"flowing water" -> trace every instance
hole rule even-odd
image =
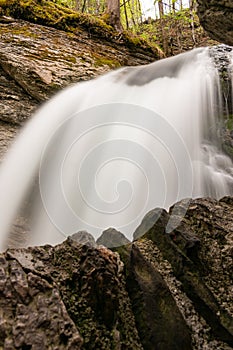
[[[97,238],[105,228],[113,226],[132,239],[133,233],[146,213],[155,207],[168,208],[180,199],[207,196],[218,198],[233,194],[233,164],[230,158],[222,152],[219,134],[220,117],[223,113],[224,101],[221,90],[219,74],[208,48],[195,50],[145,66],[119,69],[97,79],[70,87],[61,92],[42,107],[22,131],[9,153],[0,170],[0,191],[1,195],[0,208],[0,248],[4,249],[15,218],[20,215],[29,216],[30,232],[26,245],[50,243],[54,244],[60,242],[67,236],[80,230],[87,230]]]

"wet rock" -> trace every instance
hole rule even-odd
[[[76,242],[82,244],[91,246],[96,247],[97,245],[94,238],[91,234],[86,231],[80,231],[76,233],[75,233],[69,237],[72,239]]]
[[[22,124],[32,113],[35,109],[37,105],[50,97],[60,89],[73,83],[89,80],[114,68],[123,65],[134,65],[152,62],[153,58],[142,54],[137,57],[137,53],[124,46],[118,47],[113,43],[95,38],[88,37],[88,33],[83,30],[77,33],[67,33],[63,31],[11,18],[4,17],[0,19],[0,33],[1,37],[0,50],[0,88],[1,98],[0,119],[15,124]]]
[[[124,43],[114,42],[96,37],[90,37],[88,30],[80,29],[72,33],[27,22],[10,17],[2,16],[0,20],[0,33],[1,37],[0,52],[0,156],[4,155],[8,147],[18,130],[17,126],[23,125],[33,114],[35,109],[59,90],[71,84],[92,79],[112,69],[125,65],[138,65],[153,62],[154,55],[147,53],[139,52],[134,48],[127,47]]]
[[[164,280],[159,272],[144,257],[137,245],[133,244],[129,254],[125,261],[127,268],[127,286],[132,303],[132,307],[134,311],[137,327],[139,331],[139,335],[144,349],[149,350],[154,348],[162,350],[173,349],[192,349],[190,332]]]
[[[117,254],[103,247],[97,249],[87,245],[79,244],[69,237],[65,242],[55,247],[48,246],[23,249],[12,249],[1,255],[0,260],[0,303],[2,312],[0,316],[0,345],[6,349],[24,348],[41,349],[98,349],[142,349],[134,322],[134,316],[130,307],[130,301],[126,291],[123,273],[123,266]]]
[[[15,125],[11,125],[7,123],[0,121],[0,159],[3,160],[6,153],[6,152],[10,145],[13,141],[16,135],[19,130],[17,126]]]
[[[133,242],[113,249],[118,252],[111,251],[103,246],[94,247],[87,244],[79,244],[71,237],[60,245],[28,248],[11,249],[0,256],[0,346],[5,349],[46,348],[52,346],[63,349],[142,349],[157,349],[228,350],[232,349],[233,331],[232,275],[233,243],[233,199],[228,196],[219,201],[212,199],[198,199],[179,202],[168,213],[164,210],[159,213],[155,210],[150,213],[148,231]],[[175,221],[171,221],[171,216],[175,214]],[[167,228],[169,222],[176,223]],[[143,230],[147,227],[144,220]]]
[[[233,30],[232,26],[233,18],[233,4],[231,0],[198,0],[198,14],[201,24],[210,36],[214,39],[218,41],[229,45],[233,45]]]
[[[74,323],[69,316],[65,307],[58,289],[45,279],[33,272],[24,270],[23,266],[12,256],[7,254],[0,257],[1,267],[0,300],[1,309],[0,316],[0,346],[5,349],[46,349],[50,347],[62,349],[81,349],[82,339]]]
[[[159,218],[161,215],[164,209],[156,208],[147,213],[143,219],[140,225],[138,226],[133,235],[134,240],[135,240],[141,237],[147,232],[148,232],[155,223]]]
[[[232,292],[232,245],[233,241],[232,220],[231,214],[232,210],[232,202],[229,198],[225,198],[220,201],[209,199],[199,199],[190,201],[187,211],[177,227],[170,233],[166,233],[166,226],[169,219],[169,214],[164,213],[145,236],[147,238],[153,241],[171,265],[175,276],[182,283],[182,287],[187,295],[192,301],[197,311],[204,319],[217,339],[227,343],[232,347],[233,341],[233,333],[232,302],[229,301],[229,296]]]
[[[108,248],[110,248],[119,247],[127,244],[131,242],[124,236],[124,234],[117,230],[113,228],[108,228],[110,229],[105,230],[100,237],[96,241],[98,245],[102,245]]]

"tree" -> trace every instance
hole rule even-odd
[[[158,0],[159,14],[160,18],[162,18],[164,14],[163,1],[162,0]]]
[[[172,13],[173,12],[174,14],[176,10],[175,6],[176,0],[169,0],[169,12]]]
[[[165,55],[168,53],[168,43],[167,36],[165,28],[164,13],[164,7],[163,0],[155,0],[155,3],[158,2],[159,14],[161,26],[162,42],[163,48]]]
[[[195,46],[196,44],[195,30],[194,21],[194,17],[195,5],[196,5],[194,0],[189,0],[189,4],[190,16],[191,22],[192,36],[194,44]]]
[[[108,20],[110,25],[115,28],[118,32],[122,32],[123,30],[123,29],[120,18],[120,0],[106,0],[106,13],[108,16]]]
[[[124,9],[125,20],[126,28],[129,29],[129,24],[127,10],[126,4],[126,0],[124,0],[123,4],[122,5]]]

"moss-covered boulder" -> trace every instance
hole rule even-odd
[[[119,45],[123,45],[127,46],[131,49],[142,53],[159,57],[161,51],[159,47],[140,37],[136,37],[132,34],[128,32],[119,33],[106,23],[103,15],[103,19],[99,17],[84,13],[80,13],[69,8],[48,0],[0,0],[0,7],[3,15],[11,16],[17,19],[22,19],[34,23],[52,27],[69,32],[77,33],[84,30],[88,32],[89,36],[110,41]]]

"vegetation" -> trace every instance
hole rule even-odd
[[[143,22],[143,24],[135,29],[136,34],[139,35],[150,42],[160,43],[166,57],[177,54],[191,49],[195,47],[206,46],[216,44],[216,42],[208,38],[206,34],[200,25],[198,17],[196,13],[192,13],[192,17],[191,17],[189,7],[181,10],[174,13],[170,13],[166,14],[163,18],[155,19],[150,18]]]
[[[152,19],[151,17],[144,19],[140,0],[0,0],[1,12],[6,15],[27,20],[35,23],[54,27],[59,29],[76,33],[80,30],[87,30],[89,35],[108,40],[115,41],[119,44],[123,43],[132,49],[141,50],[154,55],[154,57],[164,57],[179,53],[197,46],[206,45],[206,36],[199,24],[198,18],[195,12],[195,0],[190,1],[190,8],[183,8],[182,1],[174,0],[165,1],[157,0],[154,1],[154,7],[156,18]],[[115,9],[119,5],[119,11]]]
[[[161,51],[156,44],[150,44],[148,40],[140,37],[136,37],[133,33],[128,32],[118,33],[114,28],[107,24],[105,18],[103,18],[86,13],[81,13],[74,10],[67,6],[62,5],[52,1],[44,0],[0,0],[0,5],[2,14],[29,21],[33,23],[40,24],[75,33],[83,29],[88,31],[89,35],[113,41],[117,41],[118,44],[124,43],[132,49],[142,50],[154,55],[155,57],[160,56]]]
[[[31,22],[54,27],[60,29],[69,31],[73,31],[77,30],[79,26],[86,28],[91,28],[93,33],[97,32],[99,35],[108,36],[114,33],[113,28],[109,26],[102,20],[100,18],[91,16],[87,14],[82,14],[67,7],[56,3],[51,1],[41,0],[42,1],[32,0],[0,0],[0,5],[2,8],[3,14],[12,16],[15,18],[19,18],[27,20]]]

